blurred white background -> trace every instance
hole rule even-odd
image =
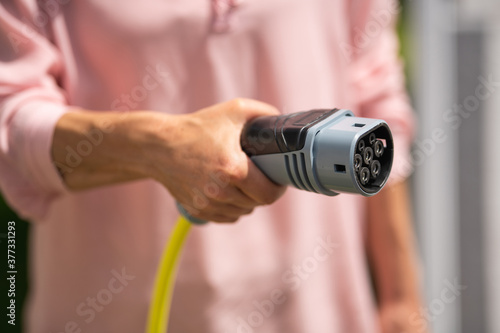
[[[403,40],[409,71],[409,86],[419,121],[418,135],[412,156],[414,165],[413,188],[415,218],[423,269],[423,283],[426,299],[420,318],[427,318],[435,333],[500,333],[500,194],[500,103],[500,0],[404,0]]]

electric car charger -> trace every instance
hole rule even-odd
[[[277,116],[265,116],[255,118],[244,127],[241,137],[241,147],[255,164],[274,182],[284,185],[291,185],[300,189],[331,196],[344,192],[371,196],[379,192],[387,181],[391,170],[394,150],[392,136],[388,125],[383,120],[355,117],[350,110],[329,109],[301,112]],[[178,209],[181,214],[164,251],[156,277],[154,292],[148,316],[147,333],[164,333],[168,326],[168,319],[177,263],[182,246],[191,226],[195,224],[203,224],[208,222],[191,216],[181,205],[177,204]]]
[[[389,176],[393,159],[393,142],[391,133],[387,123],[382,120],[356,117],[350,110],[315,110],[277,116],[258,117],[248,123],[243,130],[241,138],[242,147],[252,160],[270,179],[279,184],[290,185],[300,189],[332,196],[341,192],[354,193],[371,196],[379,192],[385,184]]]

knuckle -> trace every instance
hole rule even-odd
[[[233,169],[229,175],[230,179],[232,182],[233,183],[240,183],[245,180],[247,175],[246,174],[243,170],[235,169],[234,171]]]
[[[245,99],[241,98],[235,98],[229,101],[232,109],[243,109],[245,105]]]
[[[234,179],[238,179],[241,175],[242,170],[240,165],[237,159],[229,153],[228,154],[224,154],[219,157],[217,161],[217,166],[216,170],[212,174],[212,178],[217,179],[218,183],[226,185],[230,184]]]
[[[207,183],[206,183],[203,189],[204,194],[206,195],[209,200],[218,201],[225,199],[224,192],[215,182],[209,182]]]
[[[230,163],[230,162],[225,166],[226,172],[227,176],[228,175],[230,182],[235,183],[240,183],[246,179],[249,172],[245,169],[247,168],[242,168],[239,164],[235,163]]]

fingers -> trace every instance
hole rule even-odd
[[[195,217],[215,222],[233,222],[243,215],[250,214],[255,207],[270,204],[277,200],[285,191],[285,187],[274,183],[267,178],[255,165],[250,159],[246,158],[247,170],[238,178],[233,178],[232,181],[216,190],[203,192],[203,198],[198,197],[192,201],[192,205],[187,204],[183,205],[190,214]]]
[[[217,222],[233,222],[237,221],[240,216],[251,214],[254,208],[244,208],[240,207],[230,204],[225,204],[216,202],[212,202],[204,208],[203,211],[199,211],[191,207],[185,207],[186,211],[192,216],[198,218],[208,221]]]
[[[216,209],[223,205],[233,206],[244,210],[253,209],[260,204],[250,197],[233,184],[228,184],[225,188],[221,188],[220,192],[215,195],[208,194],[207,197],[209,205],[215,205]]]
[[[276,201],[285,191],[285,187],[274,183],[258,169],[258,167],[247,157],[248,168],[248,172],[246,177],[240,180],[240,181],[237,185],[239,189],[256,203],[259,205],[267,205]]]
[[[229,182],[226,183],[219,180],[219,184],[212,181],[202,188],[195,190],[185,190],[191,195],[177,199],[191,216],[209,221],[218,222],[233,222],[237,220],[239,216],[243,215],[250,214],[258,204],[241,191],[233,184]]]

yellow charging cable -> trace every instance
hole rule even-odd
[[[178,260],[180,256],[180,252],[191,226],[191,224],[182,213],[176,224],[162,255],[161,261],[156,276],[153,297],[149,311],[147,327],[146,333],[165,333],[168,325],[172,295],[176,274]]]

